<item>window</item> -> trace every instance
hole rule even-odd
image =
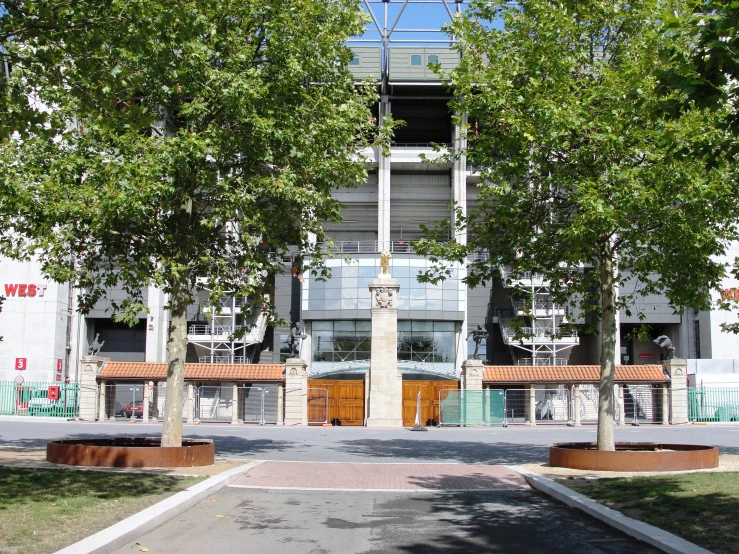
[[[360,57],[356,55],[355,55],[351,61],[349,63],[350,66],[356,66],[360,65]]]
[[[439,62],[439,60],[438,55],[429,55],[428,58],[428,63],[431,64],[435,64]]]
[[[422,64],[422,56],[420,55],[411,55],[410,62],[411,66],[421,66]]]

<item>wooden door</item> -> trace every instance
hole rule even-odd
[[[365,396],[363,380],[328,380],[309,380],[308,388],[322,388],[328,390],[328,421],[334,425],[351,426],[364,426],[364,400]]]
[[[411,426],[415,425],[417,409],[419,403],[418,394],[420,391],[420,424],[423,426],[437,425],[439,421],[439,392],[448,389],[459,389],[459,381],[448,380],[440,381],[409,381],[403,381],[403,425],[407,426]]]

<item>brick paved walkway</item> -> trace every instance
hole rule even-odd
[[[268,488],[358,490],[376,490],[439,491],[450,490],[459,491],[526,490],[528,486],[523,478],[517,473],[498,465],[446,464],[373,464],[351,463],[298,463],[273,461],[261,463],[235,482],[231,486],[254,488]]]

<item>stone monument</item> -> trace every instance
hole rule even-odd
[[[397,315],[399,286],[389,273],[390,252],[386,250],[381,253],[381,274],[370,283],[372,331],[371,358],[369,377],[369,388],[366,426],[371,427],[402,427],[402,377],[397,367]]]

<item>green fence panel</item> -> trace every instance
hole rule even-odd
[[[739,387],[692,387],[687,389],[688,395],[688,414],[690,421],[703,422],[726,422],[739,421]]]
[[[504,391],[500,390],[487,389],[479,391],[447,391],[447,396],[440,402],[441,418],[440,425],[449,426],[488,426],[503,425],[504,419]]]
[[[17,383],[13,381],[0,381],[0,415],[45,416],[69,418],[78,416],[79,411],[79,385],[59,382],[29,382]]]

